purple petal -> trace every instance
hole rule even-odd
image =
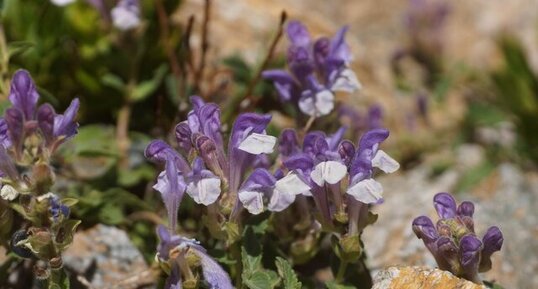
[[[265,79],[273,81],[275,87],[280,96],[281,100],[285,102],[297,99],[299,95],[298,87],[295,81],[291,75],[287,71],[283,70],[279,70],[275,69],[276,70],[269,70],[263,71],[262,76]]]
[[[458,206],[457,210],[457,214],[460,216],[464,216],[473,217],[474,211],[474,205],[473,203],[468,201],[464,201]]]
[[[352,58],[351,52],[349,47],[345,41],[345,35],[349,27],[344,25],[331,40],[329,54],[329,58],[333,61],[341,61],[343,65],[351,62]]]
[[[360,141],[359,144],[359,150],[368,149],[372,149],[377,145],[387,139],[389,135],[389,131],[388,130],[379,128],[380,129],[372,129],[367,132],[362,136]]]
[[[146,148],[144,153],[146,158],[152,161],[159,163],[165,163],[168,161],[173,161],[176,165],[177,169],[185,173],[190,171],[190,167],[183,157],[178,154],[178,153],[162,140],[153,140]]]
[[[190,129],[187,121],[183,121],[178,124],[175,128],[175,132],[176,140],[179,146],[184,152],[188,154],[192,148],[192,132]]]
[[[281,134],[279,140],[279,150],[280,154],[286,157],[288,157],[298,152],[299,150],[298,140],[296,132],[294,129],[286,129],[281,132]]]
[[[319,70],[321,71],[325,68],[324,65],[329,54],[330,48],[330,39],[326,37],[322,37],[318,39],[314,43],[313,47],[313,51],[315,62]]]
[[[345,165],[349,167],[354,156],[355,152],[355,148],[352,142],[351,142],[347,140],[343,140],[338,146],[338,152],[341,158]]]
[[[465,273],[465,276],[470,277],[476,276],[480,259],[480,253],[482,249],[482,242],[475,236],[470,234],[463,237],[460,241],[460,262]]]
[[[194,250],[193,251],[200,259],[202,270],[203,275],[205,280],[209,283],[209,288],[216,289],[234,289],[231,280],[227,272],[211,257],[205,253],[205,252],[194,247],[190,247]]]
[[[365,178],[370,178],[373,172],[372,160],[379,145],[382,141],[389,137],[389,131],[385,129],[372,129],[365,133],[361,138],[359,142],[359,147],[356,151],[354,159],[351,163],[350,174],[352,178],[352,182],[355,183]]]
[[[480,272],[485,272],[491,269],[492,265],[491,259],[491,255],[495,252],[501,250],[504,239],[502,233],[498,227],[492,225],[487,231],[482,240],[483,242],[483,247],[479,269]]]
[[[276,181],[275,177],[271,173],[265,169],[260,168],[253,171],[244,183],[241,190],[250,190],[255,188],[262,189],[272,188],[275,185]]]
[[[344,126],[342,127],[341,127],[333,134],[326,139],[330,150],[333,151],[335,151],[336,150],[338,145],[341,141],[347,129],[348,128]]]
[[[182,283],[181,274],[179,268],[179,267],[175,261],[172,266],[170,274],[167,278],[164,285],[163,289],[182,289]]]
[[[4,120],[6,122],[8,129],[8,135],[10,140],[12,144],[16,146],[17,150],[19,149],[22,144],[22,139],[24,132],[24,125],[25,125],[23,112],[15,108],[10,108],[5,111]]]
[[[289,69],[295,78],[302,84],[306,84],[309,76],[313,76],[315,66],[311,55],[308,49],[304,47],[298,46],[291,46],[288,50],[287,58]]]
[[[383,124],[383,108],[379,105],[375,104],[371,106],[370,107],[368,113],[368,123],[369,129],[378,129],[382,128]]]
[[[43,136],[48,144],[52,143],[54,136],[54,120],[56,115],[54,110],[52,106],[48,104],[44,104],[38,108],[37,115],[37,119],[39,128]]]
[[[34,83],[28,71],[24,70],[17,70],[14,75],[11,82],[11,88],[9,96],[9,99],[15,108],[21,111],[23,115],[25,120],[34,120],[34,114],[36,109],[36,105],[39,97]]]
[[[217,146],[213,139],[209,138],[210,137],[203,135],[199,134],[194,136],[194,140],[196,149],[199,155],[204,161],[206,166],[217,175],[223,175],[223,169],[224,169],[221,165],[221,160],[220,160]]]
[[[287,26],[287,32],[288,38],[293,45],[306,47],[311,44],[310,43],[311,39],[309,33],[307,29],[301,22],[297,21],[290,21]]]
[[[4,119],[2,118],[0,118],[0,145],[6,148],[9,148],[11,145],[11,141],[9,135],[8,126]]]
[[[77,133],[78,124],[75,120],[80,104],[78,98],[75,98],[66,110],[63,115],[56,115],[54,122],[54,137],[61,137],[67,139],[73,136]]]
[[[204,103],[200,97],[194,96],[190,98],[193,105],[193,110],[189,114],[188,118],[188,122],[190,129],[192,133],[201,133],[209,137],[219,146],[223,146],[222,135],[221,137],[220,109],[216,104],[212,103]]]
[[[316,156],[316,155],[325,151],[326,150],[320,151],[319,150],[319,149],[328,148],[329,145],[326,142],[326,136],[323,132],[317,131],[312,131],[307,134],[304,138],[303,143],[303,152],[308,154],[312,156]],[[325,145],[321,144],[325,141]]]
[[[439,237],[439,235],[431,219],[425,216],[422,216],[415,218],[412,224],[412,227],[414,232],[420,240],[422,238],[425,243],[435,242]]]
[[[242,141],[249,135],[253,133],[263,133],[268,125],[271,119],[271,114],[265,114],[265,115],[254,113],[244,113],[239,115],[234,123],[231,133],[231,140],[230,144],[231,148],[237,148]]]
[[[161,193],[162,198],[165,205],[167,209],[169,225],[173,232],[175,231],[179,206],[184,194],[186,189],[186,185],[183,178],[175,165],[172,160],[168,160],[165,165],[165,171],[161,172],[156,183],[153,188]]]
[[[458,254],[459,250],[455,243],[448,237],[441,237],[436,241],[436,245],[438,249],[437,254],[436,260],[440,269],[444,270],[448,270],[456,274],[459,270],[460,265],[458,261]]]
[[[308,155],[304,153],[299,153],[290,157],[286,160],[284,162],[284,166],[289,170],[300,170],[306,173],[313,169],[314,163],[313,159]]]
[[[434,206],[440,218],[442,218],[447,219],[456,217],[457,211],[456,205],[456,201],[454,199],[449,193],[446,193],[442,192],[444,193],[439,193],[434,196]]]

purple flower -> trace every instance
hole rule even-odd
[[[186,120],[178,124],[175,131],[176,139],[182,153],[189,156],[196,156],[192,163],[188,163],[184,158],[164,142],[157,140],[153,141],[146,149],[146,157],[166,165],[165,171],[162,172],[155,188],[163,194],[163,199],[169,208],[169,217],[174,223],[177,216],[177,208],[185,190],[198,204],[210,205],[216,202],[221,196],[221,187],[226,185],[227,199],[236,203],[224,204],[233,206],[237,213],[240,203],[237,194],[248,170],[255,167],[266,166],[267,160],[264,155],[272,152],[276,143],[276,138],[265,133],[266,128],[272,116],[252,113],[240,114],[234,123],[227,146],[225,145],[221,132],[220,111],[219,107],[212,103],[206,103],[199,97],[193,96],[191,100],[193,107]]]
[[[305,26],[297,21],[290,21],[287,27],[287,34],[290,44],[287,57],[289,71],[281,70],[267,70],[262,73],[264,78],[273,81],[282,101],[295,103],[303,113],[312,116],[319,116],[326,115],[331,112],[334,106],[334,93],[338,91],[353,92],[361,87],[354,72],[349,67],[352,57],[348,46],[345,41],[346,27],[341,28],[331,40],[324,37],[313,40]]]
[[[274,176],[265,169],[259,168],[252,173],[244,183],[239,191],[238,196],[244,207],[252,214],[260,214],[264,209],[264,200],[268,200],[268,208],[270,211],[279,212],[287,208],[290,204],[294,202],[297,195],[306,193],[311,189],[298,175],[292,172],[285,176]]]
[[[161,262],[171,264],[171,272],[165,283],[165,289],[182,288],[182,272],[190,272],[194,264],[189,264],[186,254],[193,254],[199,258],[203,276],[210,288],[217,289],[230,289],[234,288],[232,284],[229,276],[226,272],[207,252],[197,241],[177,235],[172,234],[162,225],[156,230],[160,240],[158,247],[157,259]],[[184,269],[179,267],[184,265]]]
[[[120,0],[116,6],[111,10],[111,14],[114,26],[119,29],[124,31],[132,29],[137,27],[140,23],[140,7],[139,0]]]
[[[368,204],[379,202],[382,198],[383,189],[380,183],[373,179],[374,168],[378,168],[387,173],[392,173],[399,169],[399,164],[387,154],[379,148],[380,143],[386,139],[389,135],[388,129],[373,129],[364,134],[359,142],[359,146],[351,163],[350,172],[350,185],[347,191],[348,194],[354,197],[357,201]]]
[[[484,236],[482,240],[478,239],[474,231],[474,226],[472,218],[474,211],[474,207],[473,203],[467,201],[463,202],[458,206],[454,198],[449,193],[439,193],[434,196],[434,206],[440,218],[436,226],[427,216],[420,216],[413,221],[412,227],[414,232],[420,240],[421,238],[425,245],[435,258],[440,269],[449,271],[458,276],[480,284],[481,282],[478,276],[478,272],[484,272],[491,269],[491,255],[502,248],[503,238],[501,231],[496,227],[490,227]]]
[[[387,172],[393,172],[399,168],[398,163],[377,147],[389,135],[387,130],[373,130],[364,135],[357,150],[351,141],[342,139],[347,128],[340,128],[334,135],[327,136],[321,132],[310,132],[305,136],[301,147],[293,130],[283,130],[281,137],[280,150],[284,168],[296,172],[305,183],[310,186],[310,190],[302,193],[304,195],[312,195],[325,224],[331,224],[335,213],[341,221],[347,206],[347,214],[357,219],[350,222],[351,231],[356,232],[364,223],[359,220],[368,209],[361,205],[379,202],[381,198],[382,189],[380,184],[373,180],[373,168],[377,167]],[[355,199],[349,202],[346,207],[344,203],[346,193]],[[344,184],[349,184],[346,188],[342,188]]]
[[[39,97],[34,83],[29,73],[24,70],[18,70],[14,75],[11,84],[9,99],[13,106],[7,109],[5,113],[4,118],[0,119],[0,143],[6,148],[13,147],[16,155],[21,156],[25,138],[35,133],[39,134],[44,140],[43,145],[48,149],[50,153],[54,152],[60,144],[66,141],[77,133],[78,124],[74,121],[79,107],[79,103],[78,99],[74,99],[66,111],[64,115],[56,114],[53,108],[50,104],[44,104],[37,108],[37,104]]]

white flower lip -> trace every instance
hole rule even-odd
[[[255,191],[241,191],[238,195],[239,198],[244,207],[249,211],[249,213],[256,215],[261,213],[262,211],[263,213],[263,193]]]
[[[298,177],[295,173],[291,172],[283,178],[277,181],[272,195],[269,203],[268,208],[271,211],[279,212],[287,208],[290,204],[294,202],[296,195],[303,194],[309,192],[310,188],[305,182]]]
[[[140,19],[138,14],[134,11],[127,9],[124,7],[116,7],[111,10],[111,14],[113,21],[114,26],[121,30],[128,30],[132,29],[136,27],[140,24]]]
[[[52,3],[57,6],[65,6],[71,3],[75,2],[75,0],[51,0]]]
[[[322,162],[316,165],[312,171],[310,175],[311,178],[317,185],[322,186],[326,183],[335,184],[342,180],[346,176],[347,172],[347,167],[343,164],[339,162],[335,161],[325,161],[327,162]]]
[[[331,88],[334,91],[341,91],[351,93],[355,91],[360,90],[362,87],[356,75],[351,69],[347,68],[346,68],[340,72]]]
[[[381,169],[383,172],[388,173],[392,173],[398,170],[400,166],[399,163],[382,150],[378,150],[373,159],[372,160],[372,166]]]
[[[188,194],[192,197],[195,202],[207,206],[213,203],[217,200],[220,195],[221,191],[221,180],[218,178],[206,178],[198,181],[189,183],[186,190]]]
[[[329,114],[333,110],[334,106],[334,94],[329,90],[325,89],[318,92],[312,97],[304,97],[299,100],[299,107],[303,113],[312,116],[321,116]]]
[[[243,151],[247,152],[251,154],[258,155],[264,153],[266,154],[274,152],[273,151],[277,141],[276,137],[264,134],[252,133],[244,140],[240,144],[238,148]]]
[[[378,202],[382,197],[383,189],[382,185],[378,182],[371,178],[360,181],[354,185],[347,189],[347,194],[352,196],[358,201],[362,202],[366,204],[370,204]]]

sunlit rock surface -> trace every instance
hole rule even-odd
[[[467,280],[458,278],[449,272],[436,269],[431,269],[420,267],[390,267],[379,272],[374,278],[374,285],[372,289],[486,289],[485,286],[476,284]]]

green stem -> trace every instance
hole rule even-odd
[[[242,259],[240,246],[240,242],[235,241],[232,245],[231,247],[231,251],[233,258],[237,261],[234,265],[235,269],[235,282],[236,288],[242,289],[243,288],[242,275],[243,268],[242,267]]]
[[[347,268],[348,262],[346,261],[341,260],[339,266],[337,274],[335,280],[337,283],[341,283],[343,281],[345,273]]]

